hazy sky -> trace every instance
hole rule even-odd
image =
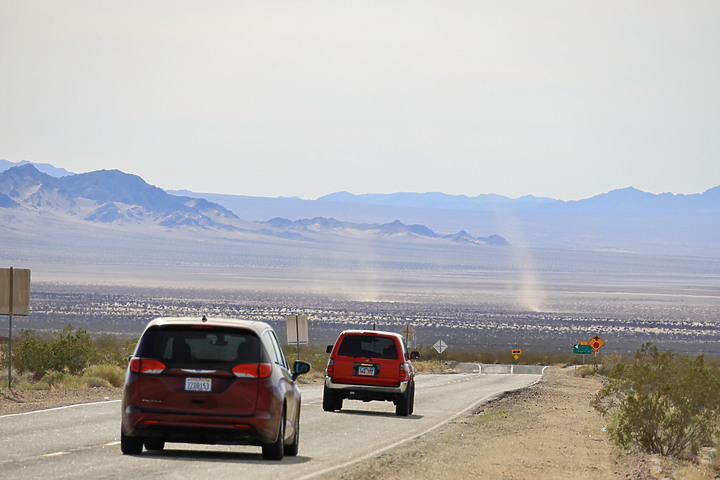
[[[576,200],[630,185],[649,192],[697,193],[720,184],[720,1],[716,0],[399,0],[257,1],[141,0],[0,0],[0,159],[49,163],[76,172],[118,168],[163,188],[263,196],[297,196],[310,199],[333,192],[374,193],[440,191],[453,194],[495,193],[513,197],[529,194]]]

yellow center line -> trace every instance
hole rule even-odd
[[[44,457],[51,457],[55,456],[66,455],[70,453],[71,452],[54,452],[56,453],[52,453],[41,455]]]

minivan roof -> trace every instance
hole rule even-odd
[[[273,329],[270,325],[264,322],[231,318],[209,318],[204,316],[202,317],[158,317],[149,322],[146,328],[155,326],[178,325],[186,325],[224,327],[239,327],[254,330],[257,334],[269,329]]]

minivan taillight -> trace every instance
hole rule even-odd
[[[135,373],[154,374],[159,374],[163,372],[166,368],[165,364],[157,360],[147,359],[143,359],[135,357],[130,360],[129,367],[131,371]]]
[[[232,368],[232,371],[235,376],[239,378],[266,378],[270,376],[272,369],[271,364],[265,363],[260,363],[258,364],[239,364]]]

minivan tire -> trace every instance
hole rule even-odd
[[[286,417],[285,410],[280,420],[279,430],[277,440],[274,442],[262,445],[262,457],[267,460],[283,460],[285,448],[284,442]]]
[[[297,456],[299,449],[299,434],[300,430],[299,417],[299,413],[294,427],[295,432],[293,436],[293,443],[284,445],[284,454],[287,456]]]
[[[161,451],[164,449],[165,445],[165,441],[158,439],[146,439],[144,442],[145,448],[149,451]]]
[[[121,452],[124,454],[131,454],[136,455],[142,453],[143,445],[143,439],[138,437],[134,437],[126,436],[121,430]]]

